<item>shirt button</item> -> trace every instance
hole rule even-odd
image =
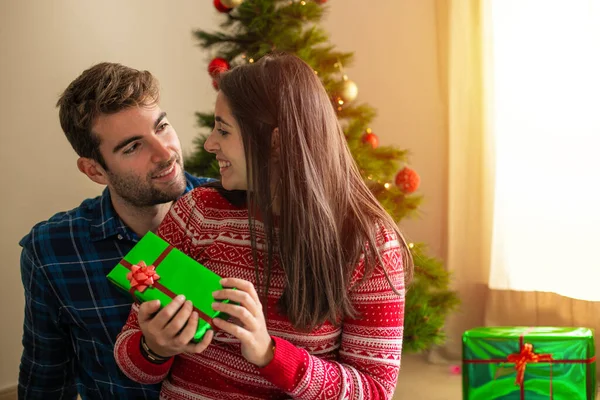
[[[122,240],[123,238],[124,237],[120,234],[118,234],[117,238],[119,239],[117,240]]]

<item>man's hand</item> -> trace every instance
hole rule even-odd
[[[193,311],[192,303],[185,300],[185,296],[179,295],[172,300],[167,306],[160,310],[160,300],[155,300],[143,303],[140,307],[138,317],[140,327],[150,350],[160,356],[165,357],[170,357],[184,352],[193,353],[200,353],[206,349],[212,340],[213,336],[213,330],[207,331],[202,341],[198,343],[190,343],[196,331],[198,324],[198,314]]]

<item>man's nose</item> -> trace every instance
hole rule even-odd
[[[166,144],[158,139],[157,138],[153,144],[152,152],[152,161],[157,163],[162,162],[171,158],[171,152]]]

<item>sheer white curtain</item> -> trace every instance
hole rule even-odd
[[[488,131],[493,135],[495,147],[495,183],[490,280],[490,289],[549,292],[581,300],[600,301],[600,0],[491,0],[489,12],[491,28],[489,70],[493,89],[487,103],[489,119]]]
[[[448,221],[446,266],[452,274],[452,286],[459,294],[462,303],[458,311],[449,316],[446,325],[447,340],[444,348],[446,355],[452,358],[460,358],[462,350],[462,335],[465,330],[484,323],[489,278],[493,181],[489,136],[485,128],[487,124],[483,98],[488,98],[486,80],[483,67],[487,45],[489,41],[486,17],[489,13],[488,0],[435,0],[437,29],[440,91],[446,110],[446,123],[448,134]]]

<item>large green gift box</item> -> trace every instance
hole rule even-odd
[[[225,318],[221,313],[212,309],[211,305],[215,300],[212,295],[213,291],[222,289],[219,276],[208,269],[151,232],[143,237],[106,277],[120,288],[132,294],[137,301],[143,302],[158,299],[163,307],[169,304],[176,295],[183,294],[192,302],[194,309],[200,317],[197,330],[193,340],[199,342],[207,330],[212,328],[212,319],[220,315]]]
[[[593,330],[586,328],[536,327],[483,327],[466,331],[463,336],[463,400],[480,400],[503,399],[529,400],[546,399],[563,400],[596,399],[596,376],[595,351]]]

